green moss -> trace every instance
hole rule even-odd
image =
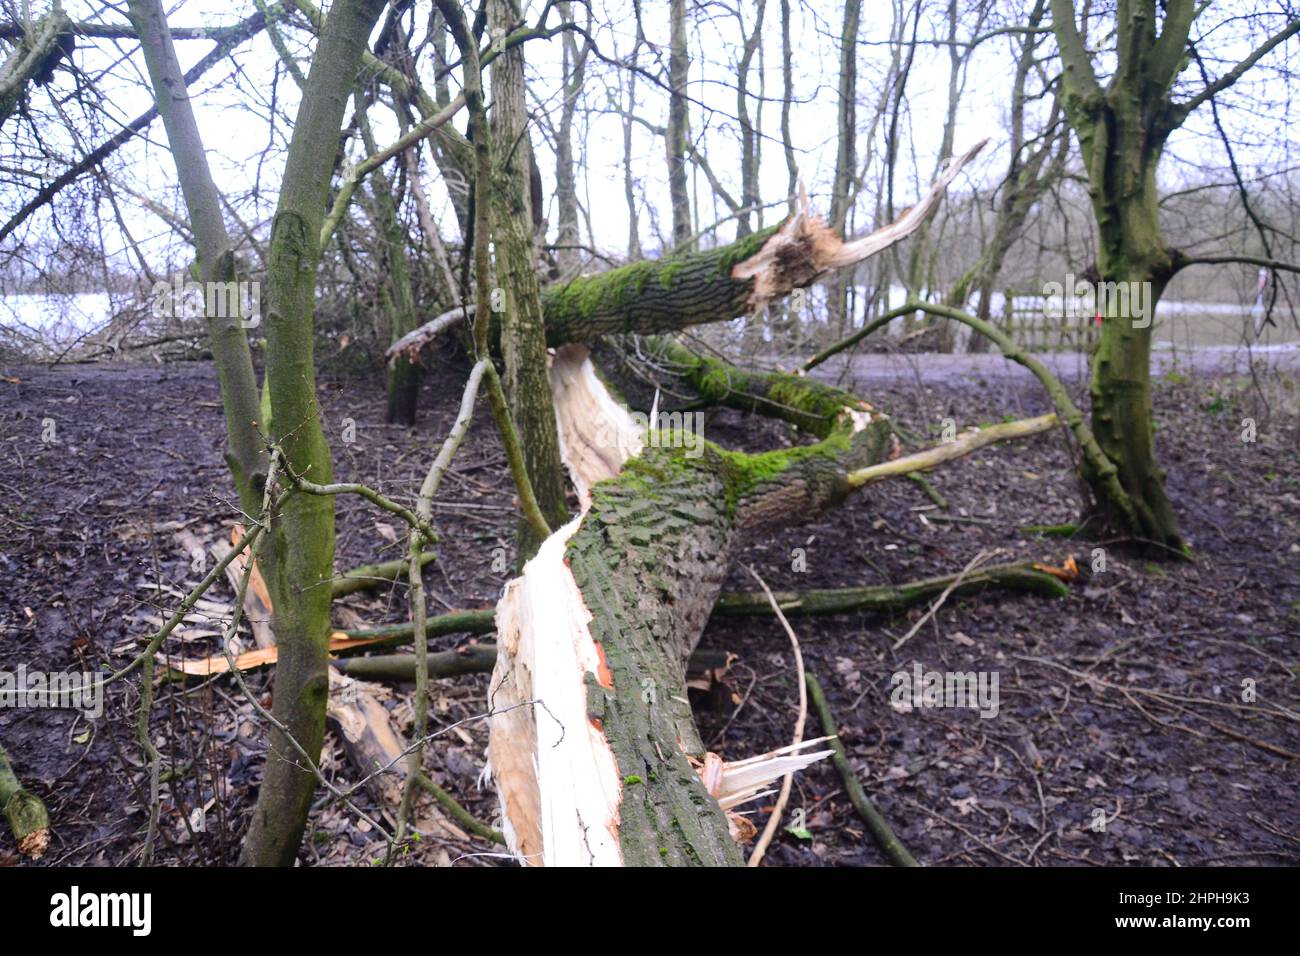
[[[671,290],[678,274],[683,270],[684,262],[679,259],[668,259],[662,261],[658,272],[658,280],[661,287],[666,291]]]
[[[633,774],[625,777],[623,782],[625,786],[630,786],[643,783],[643,779],[638,775]]]
[[[852,435],[846,430],[833,433],[818,443],[755,454],[728,451],[719,449],[718,453],[722,458],[730,513],[734,513],[736,503],[764,484],[772,480],[796,464],[816,458],[831,460],[841,458],[849,449]]]
[[[772,235],[777,233],[785,221],[754,233],[723,248],[718,259],[718,275],[729,277],[734,266],[750,258],[758,252]]]
[[[546,310],[561,314],[589,318],[602,311],[618,311],[628,308],[645,290],[650,281],[660,269],[658,261],[642,261],[592,276],[580,277],[560,286],[549,289],[544,293]]]

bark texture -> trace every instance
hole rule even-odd
[[[332,465],[316,398],[312,335],[320,235],[343,114],[370,31],[384,6],[383,0],[338,0],[322,30],[296,120],[270,242],[267,297],[268,381],[273,416],[273,433],[283,451],[285,468],[320,485],[332,481]],[[327,660],[335,538],[333,498],[296,492],[272,522],[267,551],[273,558],[267,580],[275,608],[275,630],[280,651],[274,684],[273,713],[313,761],[318,758],[323,735],[328,687]],[[241,864],[290,866],[295,860],[315,786],[315,778],[283,735],[273,730],[266,769],[241,857]]]
[[[490,698],[495,708],[489,753],[512,848],[529,862],[589,865],[734,865],[742,862],[717,797],[704,784],[696,768],[707,761],[686,699],[685,668],[727,574],[732,556],[747,538],[820,513],[853,491],[846,476],[857,468],[884,460],[895,448],[889,420],[856,401],[817,444],[756,455],[727,452],[706,443],[694,458],[667,433],[651,433],[646,450],[627,460],[583,456],[582,433],[608,422],[572,396],[585,389],[604,392],[584,358],[571,384],[557,384],[565,456],[591,503],[583,515],[549,538],[522,577],[510,583],[497,611],[499,655]],[[552,371],[558,382],[573,369],[573,352],[562,350]]]
[[[894,222],[864,236],[846,242],[820,218],[809,215],[805,201],[788,220],[727,245],[706,251],[678,253],[655,260],[648,260],[546,287],[541,293],[547,346],[589,342],[604,335],[619,333],[651,334],[683,329],[695,325],[728,320],[751,313],[831,272],[867,259],[914,233],[937,208],[947,186],[982,148],[984,140],[953,161],[925,196]],[[439,316],[390,348],[389,357],[404,351],[418,351],[450,323],[449,317]]]
[[[505,292],[504,312],[501,317],[501,350],[505,366],[505,385],[512,415],[521,437],[525,467],[541,512],[550,527],[558,527],[568,519],[547,363],[543,313],[529,198],[529,172],[532,154],[526,126],[523,47],[516,46],[495,57],[491,66],[493,101],[492,118],[492,226],[497,262],[497,274]],[[513,0],[489,0],[488,11],[495,35],[505,35],[521,16]],[[527,519],[520,519],[518,530],[520,562],[533,554],[541,539]]]

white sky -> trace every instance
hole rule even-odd
[[[274,131],[245,104],[269,99],[276,56],[265,33],[237,51],[238,74],[225,65],[216,67],[193,89],[200,125],[220,187],[232,195],[249,193],[260,181],[260,200],[239,206],[245,222],[263,222],[270,216],[289,129],[282,121]],[[834,162],[840,3],[792,0],[795,104],[792,121],[801,174],[817,209],[825,210]],[[691,3],[691,96],[712,109],[692,106],[691,125],[714,169],[734,197],[739,195],[739,136],[735,121],[734,68],[740,37],[733,6]],[[994,137],[990,147],[954,190],[994,186],[1007,163],[1004,99],[1009,88],[1009,40],[1003,38],[984,43],[972,61],[955,139],[958,152],[985,135]],[[622,128],[619,116],[593,114],[588,128],[577,127],[575,149],[589,164],[579,194],[589,208],[596,246],[618,256],[626,252],[627,213],[623,190]],[[909,116],[903,130],[903,164],[895,194],[899,207],[912,203],[934,166],[947,98],[948,58],[945,47],[926,46],[918,51],[908,86]],[[1224,112],[1246,173],[1293,168],[1295,147],[1289,134],[1293,91],[1271,68],[1241,86],[1232,101],[1249,105],[1252,96],[1269,98],[1268,109]],[[763,202],[784,203],[787,173],[779,137],[779,99],[782,91],[780,0],[768,0],[761,52],[751,68],[750,89],[773,99],[761,106]],[[93,74],[114,64],[103,86],[114,118],[124,124],[149,106],[141,58],[130,41],[84,40],[75,55],[79,67]],[[113,165],[127,185],[177,209],[183,209],[160,121],[153,123],[149,140],[126,147]],[[641,240],[648,254],[659,248],[652,220],[667,234],[669,221],[663,142],[638,125],[634,131],[634,174],[650,207],[641,218]],[[887,44],[893,17],[888,1],[869,0],[864,5],[859,52],[859,124],[868,122],[891,52]],[[1206,108],[1175,138],[1160,171],[1167,184],[1201,176],[1197,166],[1227,167]],[[1203,16],[1203,24],[1224,23],[1215,32],[1213,56],[1227,62],[1242,58],[1261,37],[1235,16],[1264,6],[1250,0],[1220,1]],[[634,26],[629,2],[597,3],[593,33],[605,55],[622,56],[631,48]],[[169,8],[173,26],[225,25],[251,14],[250,1],[183,0]],[[526,44],[534,101],[558,97],[561,41],[557,38]],[[168,231],[157,218],[135,205],[124,209],[132,234],[150,251]],[[647,37],[667,56],[667,0],[645,0],[642,6]],[[599,108],[616,79],[611,68],[592,58],[588,65],[587,103]],[[665,123],[667,106],[663,91],[639,81],[640,115],[653,124]],[[432,165],[425,178],[445,235],[455,237],[455,223]],[[73,18],[123,22],[123,15],[103,5],[72,0],[65,5]],[[920,37],[943,36],[946,3],[930,0],[921,19]],[[851,222],[851,232],[872,229],[873,188],[869,183]],[[533,134],[549,200],[554,184],[552,155],[539,131]],[[279,107],[292,117],[299,94],[283,72],[275,92]],[[209,41],[177,42],[186,69],[210,49]],[[1272,66],[1293,64],[1300,46],[1294,39],[1268,58]],[[696,214],[703,227],[726,212],[710,202]],[[397,128],[374,112],[380,142],[394,138]],[[756,0],[737,0],[748,30],[757,9]],[[71,153],[64,130],[46,130],[48,140]],[[8,217],[22,199],[0,196],[0,210]],[[655,70],[654,52],[642,51],[641,65]],[[85,137],[81,150],[101,141],[102,133]],[[709,197],[708,183],[697,174],[700,197]],[[124,243],[109,238],[110,252],[122,254]],[[1274,16],[1262,29],[1277,30],[1284,20]],[[769,222],[783,214],[778,204],[765,213]],[[867,148],[865,135],[858,143],[859,163]],[[735,232],[730,223],[719,231],[725,240]],[[543,4],[530,3],[530,23]],[[420,3],[421,32],[428,4]],[[546,211],[554,232],[554,206]],[[288,33],[295,48],[301,32]],[[72,85],[66,74],[57,89]]]

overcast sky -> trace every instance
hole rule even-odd
[[[289,128],[283,121],[273,131],[264,120],[273,92],[279,109],[292,117],[299,93],[283,70],[274,84],[276,56],[264,33],[236,52],[237,71],[223,65],[209,72],[192,92],[219,186],[236,196],[260,187],[259,201],[239,206],[246,223],[264,222],[271,214]],[[793,6],[794,135],[801,173],[817,209],[825,210],[835,155],[836,82],[841,5],[824,0],[802,3]],[[741,31],[732,5],[691,3],[691,98],[692,132],[732,195],[739,195],[739,152],[733,85]],[[959,152],[981,137],[992,136],[991,146],[954,190],[993,186],[1006,164],[1005,106],[1011,57],[1008,38],[983,43],[972,60],[955,140]],[[590,211],[597,246],[616,255],[626,252],[627,212],[623,192],[622,128],[619,116],[592,113],[589,125],[578,127],[575,145],[588,164],[579,195]],[[910,80],[898,204],[911,204],[934,167],[947,99],[947,49],[928,44],[918,52]],[[1224,115],[1247,173],[1292,168],[1294,148],[1290,134],[1293,90],[1272,69],[1262,70],[1231,99],[1236,104],[1267,95],[1267,109],[1227,109]],[[779,0],[767,0],[761,51],[751,70],[752,114],[759,115],[759,90],[772,100],[760,105],[764,140],[761,171],[767,222],[782,215],[787,173],[779,139],[779,99],[783,88]],[[78,66],[91,75],[109,70],[102,83],[111,116],[123,124],[150,106],[139,52],[131,41],[84,40],[75,55]],[[155,121],[148,140],[127,147],[111,165],[128,185],[177,209],[182,207],[161,124]],[[865,126],[888,64],[893,13],[885,0],[872,0],[864,5],[859,54],[859,123]],[[1275,16],[1258,30],[1238,15],[1265,7],[1251,0],[1220,0],[1204,15],[1197,34],[1216,24],[1204,48],[1220,61],[1235,61],[1285,20]],[[633,171],[651,208],[641,219],[641,240],[650,253],[658,248],[653,221],[667,234],[669,221],[663,141],[637,126]],[[1167,184],[1202,175],[1202,168],[1227,166],[1205,109],[1174,140],[1161,172]],[[561,45],[559,38],[526,44],[534,108],[558,105]],[[632,47],[634,24],[629,3],[597,3],[592,32],[607,56],[624,56]],[[254,11],[249,1],[182,0],[169,9],[173,26],[227,25]],[[131,231],[151,250],[169,232],[159,219],[134,204],[125,210]],[[591,59],[585,100],[594,108],[602,107],[618,78],[610,67]],[[666,54],[668,0],[642,2],[646,36]],[[638,84],[641,117],[654,124],[665,123],[667,104],[663,92],[644,81]],[[74,18],[121,23],[124,15],[103,5],[72,0],[64,5]],[[425,178],[446,236],[456,236],[443,187],[431,166]],[[918,30],[922,38],[945,35],[944,4],[932,3]],[[62,129],[48,129],[46,140],[68,154],[88,149],[105,136],[86,134],[75,149]],[[549,197],[554,184],[552,156],[542,134],[533,134]],[[873,228],[870,185],[851,222],[851,232]],[[177,43],[186,68],[211,49],[208,41]],[[1294,40],[1268,58],[1271,66],[1285,65],[1297,56]],[[379,140],[393,139],[397,129],[375,110]],[[753,0],[738,0],[748,30],[759,7]],[[697,213],[702,226],[715,220],[711,201]],[[3,196],[3,214],[11,215],[22,197]],[[656,70],[655,53],[643,51],[641,65]],[[110,252],[121,256],[125,244],[109,237]],[[529,3],[530,23],[543,4]],[[867,148],[865,135],[858,144],[859,161]],[[728,224],[720,234],[729,239],[735,228]],[[698,195],[710,195],[701,176]],[[71,88],[66,75],[54,89]],[[290,32],[296,49],[302,32]]]

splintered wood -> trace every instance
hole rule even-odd
[[[809,215],[806,191],[801,190],[799,209],[756,254],[734,266],[731,273],[732,278],[754,280],[748,304],[751,311],[757,311],[772,301],[809,284],[823,273],[862,262],[916,232],[938,206],[948,185],[987,143],[987,138],[952,161],[923,198],[894,222],[856,240],[845,241],[819,217]]]
[[[619,809],[625,782],[599,720],[589,716],[588,691],[593,684],[612,690],[612,678],[589,626],[593,618],[566,559],[566,548],[591,506],[591,486],[598,481],[618,475],[627,459],[641,450],[644,439],[630,415],[613,398],[595,373],[584,348],[569,346],[558,351],[552,363],[552,380],[563,458],[581,495],[582,514],[551,535],[505,590],[496,610],[498,655],[490,690],[489,770],[500,798],[504,834],[511,850],[527,865],[619,866],[624,862],[619,833]],[[763,795],[764,785],[830,754],[829,750],[806,752],[805,747],[785,749],[728,764],[712,753],[692,763],[709,791],[726,811]],[[751,835],[753,828],[733,813],[728,818],[736,838]]]

